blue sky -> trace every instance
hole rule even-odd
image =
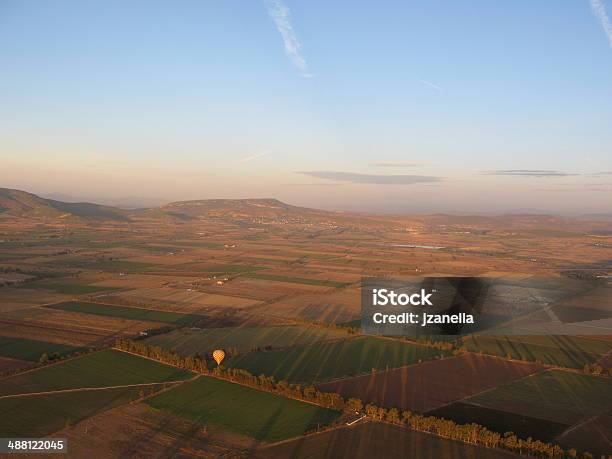
[[[0,0],[0,161],[0,184],[46,194],[57,193],[96,199],[131,196],[165,199],[273,196],[296,204],[343,209],[429,211],[506,211],[533,209],[555,212],[612,211],[612,29],[609,22],[612,6],[608,0],[491,2],[487,1],[254,1],[59,1]]]

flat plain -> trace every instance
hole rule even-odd
[[[366,402],[389,408],[406,409],[419,412],[426,412],[448,403],[521,378],[542,370],[540,366],[533,364],[511,362],[498,358],[481,355],[467,354],[460,356],[428,361],[418,365],[413,365],[352,378],[346,378],[323,384],[316,385],[320,391],[335,392],[346,398],[358,398]]]
[[[64,432],[78,444],[75,454],[88,450],[89,443],[108,457],[135,455],[142,438],[151,436],[151,448],[143,456],[323,457],[342,451],[348,457],[390,456],[508,457],[507,454],[367,420],[354,427],[305,436],[304,432],[344,419],[336,411],[202,376],[190,382],[194,374],[110,349],[117,337],[139,340],[188,356],[197,353],[210,359],[210,350],[223,347],[228,355],[224,365],[391,406],[466,422],[477,422],[503,434],[510,430],[524,436],[609,454],[610,377],[605,375],[612,361],[611,334],[607,330],[611,293],[612,226],[609,220],[561,218],[541,215],[460,216],[460,215],[367,215],[299,208],[275,200],[214,200],[176,203],[142,211],[96,207],[85,214],[59,211],[43,199],[13,190],[0,191],[0,399],[2,437],[20,433],[35,436]],[[362,334],[359,284],[362,277],[481,276],[495,281],[487,299],[507,316],[514,312],[534,312],[517,318],[518,325],[529,326],[534,318],[556,317],[558,326],[576,327],[574,335],[587,335],[598,329],[598,336],[473,336],[464,339],[462,349],[440,350],[440,340],[445,346],[456,346],[454,337],[432,338],[420,344]],[[28,370],[37,363],[43,353],[55,358],[71,355],[77,349],[89,354]],[[602,376],[589,376],[583,370],[584,364],[602,364]],[[74,390],[73,392],[32,395],[32,392]],[[261,443],[283,441],[260,450]]]
[[[612,379],[556,370],[544,371],[517,381],[508,383],[481,393],[467,399],[463,401],[472,404],[566,424],[571,425],[586,418],[607,412],[612,409]]]
[[[321,341],[343,339],[350,336],[345,330],[311,326],[290,325],[286,326],[251,326],[204,329],[184,328],[167,333],[155,336],[146,340],[147,343],[172,350],[186,356],[197,354],[202,355],[209,354],[216,349],[234,349],[238,352],[245,352],[253,350],[309,345]]]
[[[264,374],[273,376],[277,379],[309,384],[347,376],[355,376],[380,370],[384,370],[442,357],[446,353],[433,348],[395,340],[365,337],[351,339],[319,343],[308,346],[295,347],[287,350],[248,353],[229,360],[226,366],[245,369],[255,375]]]
[[[177,387],[148,400],[147,404],[157,409],[163,410],[205,425],[209,423],[263,441],[277,441],[300,435],[318,426],[324,427],[339,416],[339,412],[323,408],[310,404],[290,399],[209,377],[201,377],[196,380]]]
[[[472,459],[495,459],[513,458],[517,456],[507,452],[496,450],[490,450],[450,440],[437,438],[425,433],[406,430],[395,426],[375,423],[363,423],[351,428],[345,428],[322,433],[261,449],[255,453],[255,457],[264,459],[331,457],[336,457],[349,459],[358,458],[368,459],[374,457],[406,458],[411,457],[440,458],[445,457]]]
[[[187,379],[193,376],[190,372],[119,351],[109,350],[104,350],[47,366],[0,380],[0,396],[93,387],[97,388],[136,384],[157,383]]]

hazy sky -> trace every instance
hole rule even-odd
[[[0,186],[100,200],[132,196],[168,200],[222,197],[274,197],[296,204],[339,209],[433,211],[506,211],[533,209],[554,212],[611,212],[612,206],[612,4],[611,0],[413,1],[226,0],[208,1],[60,1],[0,0]]]

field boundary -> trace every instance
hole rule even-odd
[[[178,380],[147,383],[141,383],[115,386],[95,387],[91,387],[67,389],[61,389],[53,391],[48,391],[27,393],[15,394],[0,396],[0,400],[12,398],[19,398],[31,396],[50,395],[61,393],[66,393],[88,391],[107,390],[125,388],[147,386],[157,385],[174,384],[191,381],[197,379],[200,375],[196,375],[190,379],[184,380]]]

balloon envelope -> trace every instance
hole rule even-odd
[[[219,366],[221,362],[222,362],[225,356],[225,352],[219,348],[212,353],[214,359]]]

